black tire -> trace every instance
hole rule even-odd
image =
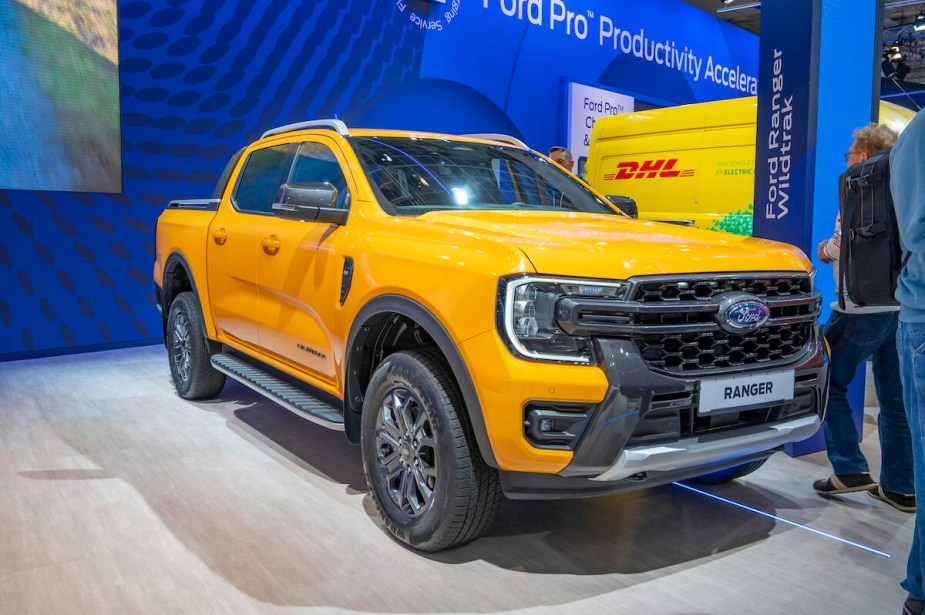
[[[386,528],[395,538],[417,550],[435,552],[462,545],[480,536],[493,522],[502,499],[499,473],[485,463],[478,449],[460,395],[440,354],[429,350],[399,351],[389,356],[376,368],[367,390],[362,409],[361,446],[364,470],[372,499]],[[401,447],[392,447],[390,438],[399,424],[415,424],[407,429],[399,425]],[[390,471],[386,459],[399,463],[397,490],[395,472]],[[404,411],[391,412],[397,406],[407,411],[406,419],[397,422],[387,420],[390,416],[397,419]],[[405,477],[410,481],[411,497],[402,496]],[[425,493],[426,489],[432,493],[428,501]]]
[[[202,325],[203,317],[197,301],[191,292],[182,292],[175,298],[170,307],[167,323],[167,344],[168,356],[173,383],[178,394],[184,399],[195,400],[211,398],[217,396],[225,385],[226,376],[211,366],[210,355]]]
[[[714,472],[692,479],[693,482],[704,484],[722,484],[743,477],[756,471],[768,460],[765,458]]]

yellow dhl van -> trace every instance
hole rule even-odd
[[[586,172],[587,182],[600,193],[630,197],[636,201],[640,217],[693,225],[701,228],[751,235],[753,208],[757,105],[756,96],[736,99],[657,109],[600,118],[594,123]],[[879,121],[900,132],[914,115],[913,111],[881,100]]]

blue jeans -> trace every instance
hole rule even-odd
[[[925,323],[900,323],[897,335],[897,346],[899,353],[902,379],[904,386],[904,398],[912,435],[912,447],[915,466],[915,484],[925,494],[925,413]],[[925,599],[925,588],[923,588],[923,571],[922,567],[925,560],[925,509],[918,505],[913,541],[907,565],[907,577],[901,586],[915,598]]]
[[[831,371],[828,410],[823,426],[828,456],[836,475],[868,473],[868,464],[860,449],[859,438],[847,397],[847,389],[860,364],[869,356],[873,358],[873,372],[880,409],[878,423],[882,459],[880,483],[884,490],[904,494],[914,494],[913,459],[909,426],[904,405],[896,340],[898,313],[852,314],[833,312],[822,330],[831,346]]]

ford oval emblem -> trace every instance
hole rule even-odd
[[[730,332],[739,334],[756,329],[764,324],[770,317],[770,309],[765,303],[755,296],[744,293],[735,293],[724,297],[720,303],[720,309],[717,315],[718,324],[724,329]]]

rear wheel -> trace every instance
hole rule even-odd
[[[394,353],[386,358],[373,375],[363,404],[361,442],[364,469],[372,498],[387,530],[399,540],[419,550],[433,552],[461,545],[478,537],[490,526],[500,505],[502,494],[497,471],[485,464],[478,450],[454,382],[440,356],[436,352],[415,350]]]
[[[187,291],[179,294],[171,304],[167,322],[167,343],[172,380],[178,394],[185,399],[194,400],[215,397],[222,389],[227,377],[212,366],[204,332],[201,324],[203,320],[201,310],[193,294]]]
[[[768,460],[765,458],[714,472],[691,479],[695,482],[703,484],[722,484],[745,476],[752,473],[760,468]]]

